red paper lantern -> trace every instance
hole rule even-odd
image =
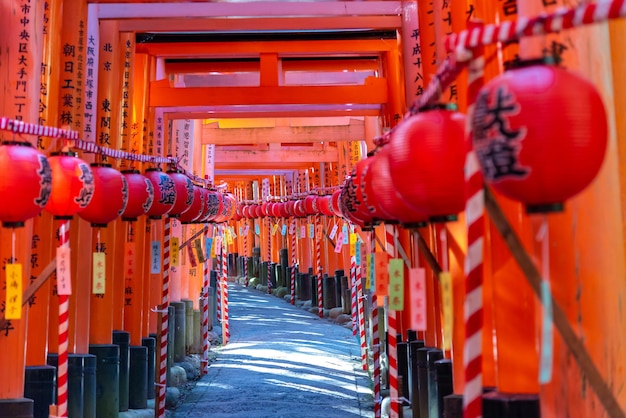
[[[38,215],[47,203],[50,197],[52,185],[52,178],[50,165],[46,157],[26,142],[3,142],[0,148],[0,194],[4,202],[0,207],[0,219],[4,227],[22,227],[25,221]]]
[[[556,66],[542,65],[531,62],[505,73],[486,84],[478,94],[472,123],[474,148],[486,180],[495,189],[504,195],[525,204],[529,213],[562,209],[563,202],[580,192],[594,179],[602,164],[606,151],[608,130],[606,113],[601,96],[592,84],[578,75]]]
[[[286,202],[282,202],[277,204],[279,215],[280,217],[284,218],[288,218],[290,215],[287,209],[287,204]]]
[[[386,146],[373,157],[365,177],[365,187],[366,205],[371,207],[372,216],[377,218],[379,217],[387,223],[391,223],[398,222],[403,224],[407,227],[419,227],[425,225],[427,218],[425,214],[417,211],[407,204],[394,187],[389,170],[388,150]]]
[[[78,158],[75,153],[69,152],[53,153],[48,160],[50,165],[52,177],[52,187],[50,197],[44,209],[52,214],[57,219],[70,219],[77,213],[86,207],[90,202],[94,192],[94,179],[93,174],[88,164],[84,161]]]
[[[215,223],[225,222],[229,220],[233,217],[237,203],[235,197],[229,193],[221,194],[222,198],[222,204],[220,212],[214,220]]]
[[[307,215],[305,207],[304,202],[303,200],[297,200],[294,205],[294,216],[299,217],[304,217]]]
[[[356,199],[356,192],[357,186],[354,184],[352,176],[348,176],[342,188],[339,202],[341,211],[343,217],[352,223],[360,227],[364,227],[368,223],[368,219],[364,219],[359,216],[357,207],[360,203]]]
[[[177,171],[168,171],[168,175],[172,178],[176,192],[176,197],[175,202],[172,208],[168,213],[169,217],[177,218],[190,208],[193,202],[194,196],[194,185],[190,178],[183,174]]]
[[[288,217],[296,216],[295,215],[295,202],[294,200],[290,200],[286,202],[285,203],[285,209],[287,213]]]
[[[128,184],[128,201],[126,208],[122,214],[122,219],[125,221],[135,221],[138,217],[143,215],[148,212],[154,200],[154,187],[148,178],[141,174],[140,174],[138,170],[126,170],[122,172]]]
[[[394,187],[408,205],[417,211],[422,212],[432,221],[456,220],[458,213],[463,211],[465,206],[465,191],[464,166],[467,149],[465,134],[466,119],[464,114],[441,107],[431,110],[424,110],[403,121],[392,134],[390,141],[385,147],[388,152],[389,170]]]
[[[154,190],[154,199],[150,208],[146,213],[150,219],[159,219],[164,215],[168,213],[172,208],[176,199],[176,190],[174,187],[174,182],[171,177],[164,173],[158,168],[150,168],[146,170],[145,176],[152,183]]]
[[[332,196],[328,195],[327,196],[323,196],[319,197],[317,201],[320,213],[326,216],[332,216],[334,215],[330,207],[331,201],[331,197]]]
[[[330,206],[332,213],[333,211],[333,215],[338,217],[342,217],[342,215],[340,205],[340,199],[342,190],[338,188],[331,196],[331,204]]]
[[[216,191],[209,191],[208,196],[208,205],[209,205],[207,218],[203,219],[204,222],[214,222],[216,217],[221,213],[223,205],[222,194]]]
[[[356,212],[355,214],[358,218],[363,219],[366,225],[374,225],[374,214],[370,209],[366,201],[365,181],[365,177],[369,170],[370,165],[373,160],[369,157],[358,162],[354,170],[354,183],[356,187],[355,205]]]
[[[95,227],[104,227],[110,222],[121,216],[125,209],[128,201],[128,185],[124,176],[118,171],[112,168],[109,164],[93,163],[91,169],[93,173],[95,184],[94,192],[90,203],[81,211],[78,214],[81,218],[89,222]]]
[[[308,195],[304,200],[304,205],[305,211],[307,215],[315,215],[319,213],[319,210],[317,204],[318,196],[312,195]]]
[[[205,193],[202,192],[203,189],[199,187],[193,186],[193,197],[191,205],[184,213],[180,215],[179,220],[182,224],[188,224],[193,223],[200,220],[202,215],[205,208]]]
[[[244,205],[242,209],[242,216],[245,218],[250,218],[250,205]]]

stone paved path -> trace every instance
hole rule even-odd
[[[371,382],[366,373],[361,370],[359,345],[351,330],[319,318],[276,297],[245,288],[241,285],[229,283],[231,343],[215,350],[218,359],[211,364],[208,374],[201,379],[174,412],[173,417],[252,418],[305,418],[309,417],[332,418],[373,417]]]

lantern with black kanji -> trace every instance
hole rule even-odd
[[[389,167],[388,150],[386,146],[373,157],[365,177],[365,194],[367,197],[367,203],[372,209],[372,216],[377,218],[379,217],[387,223],[400,223],[409,228],[424,226],[428,219],[424,213],[417,211],[407,204],[403,198],[397,191],[394,186],[392,181]]]
[[[154,199],[150,208],[146,213],[150,219],[159,219],[171,210],[176,200],[176,190],[174,186],[174,182],[170,176],[164,173],[158,168],[148,168],[145,173],[146,178],[151,182],[154,189]]]
[[[172,170],[167,172],[167,173],[173,181],[176,192],[176,198],[172,209],[168,212],[168,216],[175,218],[177,218],[190,208],[193,202],[194,196],[194,185],[190,178],[178,171]]]
[[[392,133],[390,141],[385,147],[388,151],[389,170],[394,187],[408,205],[415,210],[423,213],[432,221],[456,220],[458,213],[463,211],[465,206],[465,193],[464,166],[467,149],[465,134],[465,115],[455,111],[444,105],[438,105],[425,109],[401,122]]]
[[[193,223],[199,220],[205,208],[205,195],[202,191],[202,188],[192,185],[193,189],[193,197],[192,202],[188,209],[184,213],[179,216],[179,221],[183,224],[188,224]]]
[[[315,215],[319,213],[319,210],[317,204],[318,196],[312,195],[308,195],[304,200],[304,208],[307,215]]]
[[[332,213],[330,206],[331,202],[331,198],[330,194],[325,196],[320,196],[318,199],[318,205],[320,213],[326,216],[333,216],[333,211]]]
[[[607,118],[602,99],[594,85],[580,76],[562,68],[530,61],[522,63],[516,68],[506,72],[488,83],[478,92],[472,124],[473,145],[486,181],[497,191],[510,198],[523,203],[529,213],[562,210],[563,202],[583,190],[596,176],[604,159],[607,143]]]
[[[128,199],[128,186],[125,177],[118,171],[112,168],[109,164],[93,163],[91,167],[95,183],[94,192],[91,201],[83,210],[78,213],[79,217],[89,222],[95,227],[104,227],[109,223],[119,217],[124,212]]]
[[[44,209],[58,219],[71,219],[73,215],[84,209],[90,202],[94,192],[95,182],[92,171],[88,164],[77,157],[76,153],[70,152],[53,153],[48,159],[52,175],[52,187],[50,197]]]
[[[22,227],[25,221],[38,215],[46,205],[50,197],[52,184],[51,169],[47,158],[27,142],[3,142],[0,146],[0,194],[4,203],[0,207],[0,220],[4,227]]]
[[[136,221],[138,217],[146,214],[149,210],[154,200],[154,187],[148,178],[140,173],[138,170],[131,169],[122,171],[128,185],[128,201],[126,208],[122,214],[122,220],[127,221]]]
[[[340,209],[343,217],[352,223],[360,227],[364,227],[368,221],[368,219],[363,219],[358,212],[358,205],[361,205],[356,199],[356,192],[357,186],[354,182],[354,178],[352,176],[348,176],[342,187],[341,192],[340,201],[339,199]]]
[[[342,215],[341,209],[340,206],[340,200],[342,191],[343,190],[339,189],[335,191],[334,191],[332,195],[331,196],[330,207],[332,212],[334,216],[341,217]]]
[[[209,207],[208,216],[204,220],[204,222],[215,222],[215,219],[219,216],[222,211],[223,207],[223,198],[222,194],[218,191],[209,191],[208,197]]]

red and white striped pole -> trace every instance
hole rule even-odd
[[[351,309],[352,325],[353,335],[356,336],[358,332],[358,323],[357,300],[356,272],[356,263],[355,256],[351,256],[350,276],[351,296]]]
[[[162,303],[160,308],[161,314],[160,345],[159,382],[159,390],[158,403],[157,418],[165,418],[165,409],[167,365],[168,320],[169,321],[168,311],[169,305],[169,281],[170,259],[170,246],[171,224],[171,219],[167,216],[164,223],[163,275],[162,294]]]
[[[396,310],[387,309],[388,329],[387,335],[389,351],[387,354],[388,359],[391,412],[390,418],[398,418],[399,414],[399,410],[401,402],[398,395],[397,340],[397,325]],[[397,257],[397,250],[395,245],[396,227],[391,225],[385,225],[386,250],[390,257]]]
[[[68,339],[69,317],[69,295],[59,295],[58,346],[58,360],[57,383],[57,417],[68,417]],[[70,221],[66,219],[61,219],[59,226],[60,247],[70,248],[70,238],[69,229]]]
[[[356,260],[356,284],[357,288],[358,308],[359,321],[360,339],[361,347],[362,369],[366,372],[368,368],[367,361],[367,350],[366,331],[365,324],[364,301],[364,297],[362,281],[361,267],[360,260]],[[357,241],[356,246],[361,244]]]
[[[293,233],[291,237],[292,247],[291,246],[292,258],[291,281],[290,285],[291,299],[290,301],[292,305],[295,305],[296,293],[296,274],[297,256],[296,252],[297,248],[296,233],[296,222],[295,218],[292,218],[291,230]]]
[[[484,231],[484,203],[483,176],[478,163],[475,152],[471,146],[471,132],[467,129],[470,140],[465,169],[466,181],[466,219],[468,230],[468,249],[465,264],[466,282],[465,305],[465,327],[466,335],[464,349],[465,384],[463,404],[464,408],[464,418],[477,418],[482,417],[482,338],[483,316],[483,253]],[[471,121],[477,94],[484,82],[484,64],[483,47],[472,50],[473,56],[468,68],[468,112],[467,120]],[[481,27],[482,23],[470,22],[468,29]]]
[[[244,217],[246,227],[244,228],[243,233],[244,258],[243,264],[244,270],[244,279],[245,287],[247,288],[249,284],[248,273],[248,245],[247,241],[248,237],[248,230],[247,232],[248,220]]]
[[[222,323],[222,301],[223,291],[222,293],[221,267],[223,254],[221,250],[225,239],[221,226],[216,230],[214,227],[214,243],[213,243],[218,264],[215,269],[218,273],[216,283],[216,300],[217,320]],[[220,238],[219,243],[217,242],[215,241],[216,235],[216,231]],[[217,246],[219,245],[219,249]]]
[[[375,292],[372,292],[371,302],[372,316],[372,336],[373,358],[373,374],[374,396],[374,418],[381,418],[381,382],[380,375],[381,371],[380,364],[380,342],[378,326],[378,314],[377,297]],[[374,252],[372,249],[372,257]]]
[[[321,236],[315,236],[316,255],[317,271],[318,271],[317,278],[318,308],[318,316],[323,319],[324,315],[323,302],[323,270],[321,262]],[[320,218],[318,217],[317,221],[319,226],[320,222]]]
[[[222,307],[221,305],[222,313],[222,344],[224,345],[228,344],[230,338],[229,325],[229,318],[228,295],[228,284],[227,259],[227,243],[224,241],[222,244],[222,264],[221,268],[222,284]]]
[[[268,294],[272,294],[271,282],[271,271],[270,267],[271,261],[271,240],[272,242],[271,236],[272,238],[271,231],[271,221],[269,217],[267,222],[268,226],[267,231],[267,238],[268,236],[267,242],[268,246],[267,247],[267,292]]]
[[[201,362],[202,370],[201,369],[202,374],[208,374],[209,354],[209,343],[208,339],[209,321],[208,305],[209,299],[209,289],[210,285],[209,278],[209,270],[210,254],[205,259],[203,271],[202,297],[203,303],[203,320],[202,324],[203,346],[203,358]],[[205,236],[205,243],[208,236],[208,225],[205,225],[204,238]]]

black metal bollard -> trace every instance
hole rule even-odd
[[[428,395],[429,417],[435,418],[439,417],[439,399],[437,381],[437,376],[436,361],[443,359],[443,354],[442,350],[436,349],[428,351]]]
[[[130,369],[129,380],[129,390],[128,394],[129,406],[130,409],[143,409],[147,408],[147,390],[149,386],[148,375],[148,348],[144,346],[131,346],[129,354],[130,361],[129,362]]]
[[[156,363],[156,339],[152,337],[142,338],[142,346],[147,347],[147,399],[155,399],[155,387],[154,385],[156,377],[155,371]]]
[[[412,418],[420,418],[419,401],[418,368],[418,350],[424,347],[424,341],[420,340],[414,340],[409,342],[409,375],[410,397],[412,408]]]
[[[408,373],[408,343],[404,342],[397,342],[397,362],[398,376],[402,376],[402,383],[401,390],[404,398],[408,400],[410,399],[410,390]],[[402,405],[408,405],[408,402],[404,401]],[[400,384],[397,385],[400,387]]]
[[[99,417],[117,417],[119,413],[119,346],[111,344],[93,345],[92,343],[89,347],[89,352],[97,357],[96,374],[96,415]]]
[[[438,408],[439,418],[444,418],[444,398],[453,393],[453,378],[452,361],[449,359],[443,359],[435,362],[437,391],[438,397]]]
[[[34,418],[47,418],[49,415],[49,406],[56,403],[55,389],[56,385],[56,373],[57,369],[51,365],[43,365],[39,366],[26,366],[24,380],[24,396],[33,400],[33,414]]]
[[[130,339],[130,333],[124,331],[114,330],[112,334],[112,343],[119,346],[119,412],[127,411],[129,408],[129,361]]]

